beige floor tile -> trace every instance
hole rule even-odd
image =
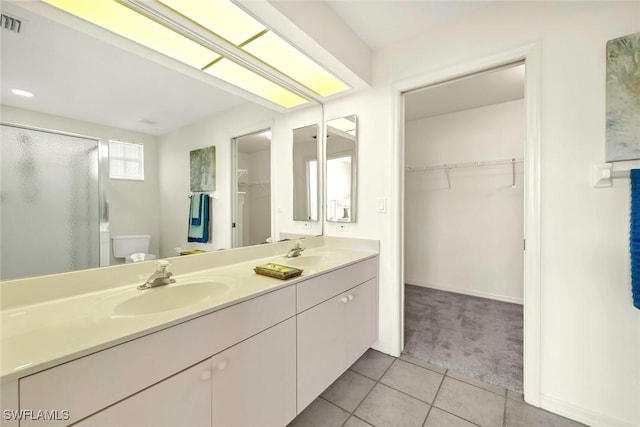
[[[396,360],[382,378],[380,382],[430,404],[432,403],[444,376],[442,374],[429,370],[401,360]]]
[[[395,358],[372,349],[368,349],[366,353],[358,359],[350,368],[352,370],[375,380],[379,380],[390,365],[394,362]]]
[[[377,384],[371,392],[357,409],[355,415],[376,427],[395,427],[399,426],[410,427],[418,427],[422,426],[428,413],[429,405],[423,402],[392,389],[382,384]]]
[[[447,377],[446,377],[434,402],[434,406],[441,409],[484,427],[502,427],[505,397],[493,393],[475,386]]]
[[[352,413],[364,398],[375,385],[375,381],[348,369],[344,374],[322,393],[322,397],[343,409]]]

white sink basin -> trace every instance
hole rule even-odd
[[[137,295],[121,302],[113,308],[113,317],[123,317],[153,314],[178,309],[203,302],[210,299],[226,294],[231,290],[231,285],[222,282],[202,280],[204,281],[199,281],[169,285],[139,291]]]

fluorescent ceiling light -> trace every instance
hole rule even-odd
[[[309,102],[301,88],[297,93],[271,80],[278,80],[278,72],[323,97],[347,90],[349,86],[334,76],[287,42],[272,32],[246,12],[228,0],[154,0],[195,24],[237,46],[238,54],[242,53],[257,58],[251,67],[263,67],[262,71],[256,72],[226,58],[214,51],[222,42],[209,39],[205,44],[211,43],[211,49],[181,34],[184,30],[176,23],[175,27],[169,19],[163,25],[136,11],[134,6],[128,7],[115,0],[41,0],[51,5],[200,70],[286,108],[292,108]],[[238,62],[247,62],[241,58]]]
[[[44,2],[63,10],[161,53],[193,67],[200,69],[220,57],[220,55],[156,22],[151,20],[135,11],[112,0],[43,0]]]
[[[324,98],[346,90],[350,87],[344,83],[276,34],[267,30],[262,24],[236,5],[227,0],[157,0],[205,29],[229,41],[274,69],[296,81]]]
[[[11,92],[17,95],[25,97],[33,97],[34,95],[33,93],[25,90],[17,89],[11,89]]]
[[[277,35],[272,32],[267,32],[241,48],[268,65],[295,80],[322,97],[330,96],[348,89],[347,85]]]
[[[231,43],[237,46],[249,40],[266,29],[263,25],[241,9],[230,2],[218,0],[157,0],[161,3],[200,25],[206,29],[225,39]]]
[[[301,105],[308,102],[308,100],[263,77],[262,76],[227,59],[222,59],[204,70],[206,73],[232,84],[277,104],[285,108],[290,108]]]

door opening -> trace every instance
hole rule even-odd
[[[269,128],[232,139],[232,188],[236,189],[232,193],[232,247],[240,247],[254,245],[270,241],[272,237],[271,220],[271,132]]]
[[[404,352],[409,355],[516,392],[523,392],[524,255],[523,250],[525,193],[524,176],[526,127],[525,64],[521,61],[409,91],[404,93],[404,229],[411,231],[404,234]]]

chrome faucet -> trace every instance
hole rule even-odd
[[[170,277],[174,274],[171,272],[166,270],[169,264],[168,260],[159,260],[157,269],[147,280],[144,284],[138,286],[137,288],[141,290],[148,289],[155,287],[167,285],[171,283],[175,283],[175,279]]]
[[[301,242],[297,241],[294,247],[295,248],[290,249],[286,255],[287,258],[297,257],[301,255],[301,252],[305,250],[305,248],[301,246]]]

